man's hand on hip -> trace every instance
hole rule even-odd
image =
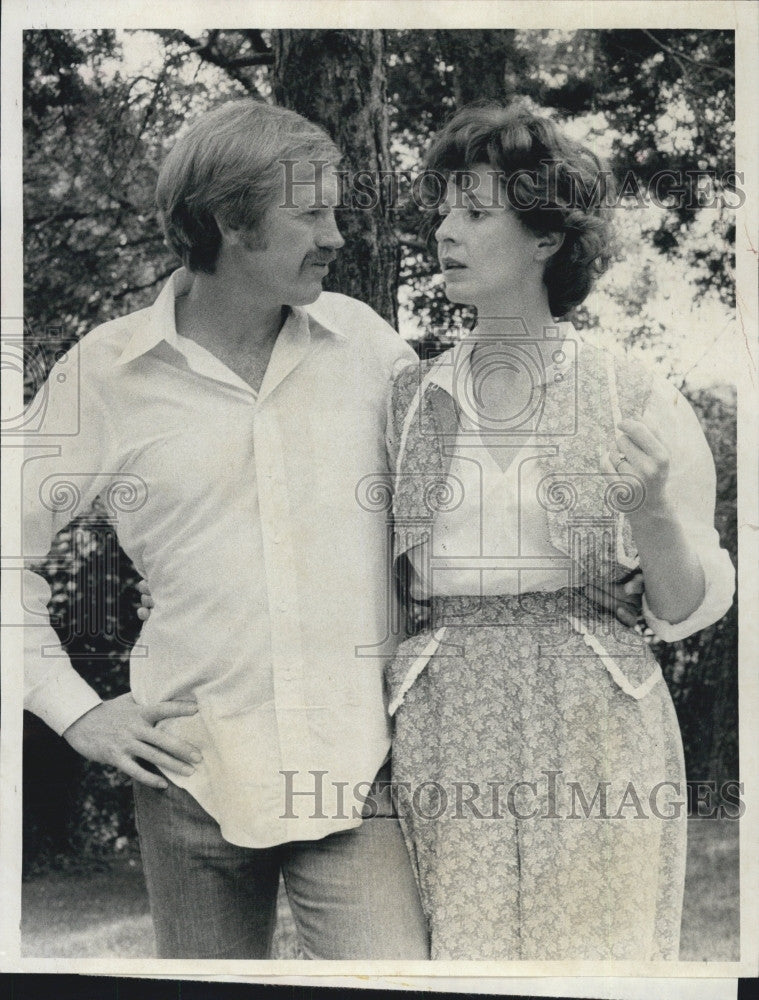
[[[154,602],[152,597],[146,580],[141,580],[138,584],[137,588],[141,596],[141,605],[137,610],[137,615],[140,620],[144,622],[149,621],[151,610],[154,606]]]
[[[145,769],[138,761],[146,761],[186,776],[193,773],[195,764],[200,763],[202,756],[198,748],[186,741],[157,728],[157,723],[164,719],[195,715],[198,710],[194,702],[177,700],[142,706],[135,702],[130,692],[119,697],[104,702],[84,714],[64,731],[63,736],[76,751],[94,761],[114,766],[138,781],[154,788],[165,788],[168,784],[164,778]]]
[[[597,585],[588,585],[584,588],[587,596],[602,610],[612,611],[620,622],[629,627],[633,627],[641,615],[644,586],[643,574],[640,570],[636,570],[621,581],[615,583],[609,582]]]

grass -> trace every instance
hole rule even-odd
[[[102,957],[139,958],[155,956],[155,942],[141,866],[136,858],[117,858],[107,871],[90,873],[52,872],[31,878],[22,887],[21,955],[29,957],[97,958]],[[273,959],[300,958],[296,929],[282,884],[280,885],[276,928],[273,945]]]
[[[696,819],[689,821],[688,836],[688,851],[680,953],[681,960],[698,961],[738,961],[740,924],[739,821]]]
[[[83,873],[53,872],[31,878],[22,885],[22,955],[29,957],[90,958],[116,956],[123,958],[151,957],[155,954],[153,934],[139,860],[119,857],[114,860],[109,870]],[[738,822],[694,819],[690,823],[680,960],[703,961],[738,961],[739,917]],[[281,885],[273,958],[299,958],[295,926]]]

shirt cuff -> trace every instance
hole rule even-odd
[[[674,624],[656,617],[651,611],[644,592],[642,599],[642,609],[646,622],[658,638],[666,642],[677,642],[715,623],[724,616],[732,604],[735,588],[735,571],[727,550],[721,549],[707,553],[698,552],[705,579],[705,592],[701,604],[684,620]]]
[[[62,669],[26,698],[25,708],[40,718],[60,736],[67,728],[92,709],[103,702],[95,690],[71,667]]]

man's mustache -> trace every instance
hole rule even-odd
[[[333,253],[327,254],[309,254],[305,259],[306,264],[317,264],[323,266],[329,266],[337,257],[337,255]]]

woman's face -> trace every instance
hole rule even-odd
[[[535,259],[538,240],[521,222],[516,212],[508,205],[493,168],[482,163],[460,177],[450,177],[445,198],[439,209],[442,220],[436,232],[437,251],[445,283],[446,296],[452,301],[476,306],[479,311],[502,308],[515,301],[521,301],[528,288],[540,288],[544,263]],[[487,315],[501,315],[497,311]]]

